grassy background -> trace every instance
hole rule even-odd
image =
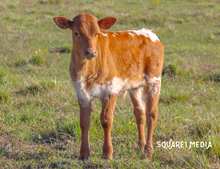
[[[220,162],[220,46],[220,0],[153,1],[133,0],[122,1],[114,0],[109,1],[101,0],[96,1],[66,0],[1,0],[0,5],[0,145],[0,168],[112,168],[220,168]],[[103,132],[99,118],[101,107],[101,103],[95,100],[94,110],[92,114],[90,131],[91,151],[90,159],[84,163],[78,161],[80,142],[79,109],[75,92],[70,84],[69,69],[71,45],[71,31],[58,29],[53,20],[54,16],[65,16],[71,19],[81,12],[91,13],[99,19],[108,16],[118,17],[118,22],[111,30],[123,30],[140,29],[144,27],[154,30],[165,46],[165,55],[161,94],[159,104],[159,115],[153,138],[155,150],[153,158],[150,162],[141,157],[141,150],[137,146],[138,133],[133,113],[133,109],[129,96],[123,101],[119,98],[116,105],[114,116],[114,124],[112,132],[114,151],[113,156],[114,160],[109,163],[102,159]],[[182,149],[175,148],[169,149],[157,148],[157,141],[167,141],[171,139],[178,141],[211,141],[213,147],[209,149],[202,148]]]

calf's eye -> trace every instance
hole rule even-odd
[[[76,32],[73,33],[75,34],[73,35],[78,36],[78,33]]]

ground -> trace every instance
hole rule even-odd
[[[0,168],[220,168],[220,96],[220,46],[220,11],[219,0],[154,1],[130,0],[95,1],[67,0],[1,0],[0,5],[0,109]],[[65,16],[70,19],[82,12],[91,13],[99,19],[109,16],[118,17],[118,22],[111,30],[115,31],[124,30],[137,30],[144,27],[154,30],[165,47],[165,52],[161,93],[159,103],[159,113],[158,120],[153,137],[155,152],[151,162],[141,156],[141,150],[137,145],[138,135],[131,102],[128,96],[123,100],[118,98],[114,114],[114,122],[112,132],[114,151],[113,156],[114,160],[109,162],[101,159],[103,139],[103,131],[99,119],[101,108],[101,103],[97,99],[94,103],[90,129],[91,155],[89,160],[83,163],[78,160],[80,144],[79,109],[75,91],[71,85],[69,73],[70,53],[72,47],[70,30],[62,30],[57,27],[52,19],[56,16]],[[190,141],[211,142],[212,147],[208,149],[194,147],[190,149],[186,148],[181,149],[174,147],[167,149],[158,146],[157,142],[171,141],[182,141],[190,143]]]

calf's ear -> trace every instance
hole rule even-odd
[[[98,22],[100,29],[108,29],[112,27],[117,21],[117,19],[113,17],[107,17],[105,18],[98,21]]]
[[[74,21],[70,21],[68,18],[59,16],[60,17],[54,17],[54,20],[58,27],[63,28],[61,29],[65,29],[70,28],[73,22]]]

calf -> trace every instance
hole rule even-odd
[[[111,138],[111,129],[113,121],[113,113],[116,101],[117,95],[122,94],[129,90],[131,99],[134,106],[134,112],[137,124],[139,136],[138,144],[142,147],[142,152],[146,157],[151,158],[153,154],[152,134],[157,120],[158,112],[158,108],[157,104],[159,96],[161,83],[161,75],[163,63],[164,47],[154,32],[145,28],[135,31],[135,30],[111,32],[104,31],[110,28],[116,23],[117,19],[112,17],[107,17],[98,21],[96,17],[86,13],[82,13],[77,16],[71,21],[65,17],[55,17],[54,20],[58,27],[64,29],[68,28],[72,30],[72,35],[73,47],[71,56],[70,71],[70,75],[76,90],[80,109],[81,144],[80,155],[81,160],[87,159],[90,153],[89,138],[89,131],[91,111],[92,111],[91,102],[94,98],[100,98],[102,106],[102,111],[100,116],[101,124],[104,130],[103,157],[107,157],[108,159],[112,159],[113,148]],[[142,92],[143,88],[146,95],[146,111],[144,102],[142,98]],[[145,139],[145,124],[147,121],[147,143]]]

